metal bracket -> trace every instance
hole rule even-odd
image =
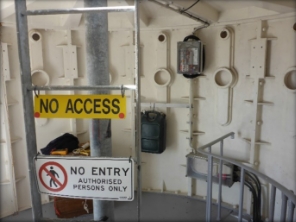
[[[39,94],[40,94],[40,90],[37,90],[36,86],[35,85],[33,90],[36,97],[38,98]]]
[[[121,87],[121,94],[123,98],[125,95],[125,90],[122,84]]]

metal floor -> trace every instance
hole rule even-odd
[[[198,200],[194,198],[170,194],[156,193],[143,193],[142,198],[142,215],[141,217],[143,222],[158,221],[176,221],[180,222],[193,221],[205,221],[206,206],[204,201]],[[137,221],[137,208],[136,195],[134,201],[130,202],[115,202],[114,212],[115,216],[115,221]],[[23,211],[18,214],[0,219],[4,222],[13,221],[32,221],[31,209]],[[43,205],[43,217],[53,219],[57,218],[54,212],[53,202]],[[231,215],[232,211],[227,209],[222,209],[221,217],[223,221],[238,221],[235,217]],[[93,220],[93,215],[89,214],[74,218],[83,221],[89,221]],[[213,220],[216,220],[216,207],[213,205],[212,214]],[[67,221],[71,221],[71,219],[67,219]]]

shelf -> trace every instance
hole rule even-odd
[[[83,134],[87,132],[87,130],[83,130],[81,131],[77,131],[77,135]]]
[[[272,106],[275,104],[271,102],[260,101],[262,102],[258,102],[257,105],[261,105]],[[243,100],[247,103],[252,103],[253,105],[253,100]]]
[[[19,137],[13,137],[15,138],[11,138],[11,144],[15,143],[23,139]]]
[[[203,135],[205,134],[205,132],[197,131],[193,131],[192,135],[194,136]],[[178,130],[182,133],[188,133],[188,130]]]
[[[262,141],[259,140],[254,143],[257,145],[271,145],[271,143],[263,141]],[[243,141],[244,139],[247,143],[251,144],[251,140],[246,138],[243,138]]]
[[[1,181],[0,184],[3,185],[7,185],[11,184],[11,181],[7,180],[3,181]]]
[[[194,101],[198,101],[205,100],[207,99],[204,97],[194,97]],[[181,99],[184,99],[189,100],[189,96],[185,96],[181,97]]]
[[[21,176],[17,178],[16,178],[15,182],[16,180],[16,184],[17,183],[21,181],[27,177],[25,176]]]
[[[19,102],[15,100],[10,99],[10,100],[7,101],[8,104],[6,105],[11,106],[18,104]]]
[[[265,76],[264,79],[275,79],[275,76]],[[254,79],[249,75],[247,75],[246,78],[249,79]]]
[[[121,131],[125,132],[129,132],[133,131],[129,128],[126,128]],[[137,130],[134,131],[137,132]]]
[[[142,104],[141,102],[141,107],[151,107],[151,109],[156,108],[190,108],[190,105],[186,103],[162,103],[158,102],[154,103],[153,101],[153,103],[143,102]]]

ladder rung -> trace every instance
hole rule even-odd
[[[33,86],[28,90],[35,91],[50,91],[54,90],[59,91],[80,90],[107,90],[135,90],[137,89],[136,85],[122,85],[118,86],[108,85],[87,86],[72,86],[66,85],[64,86]]]
[[[81,8],[63,9],[53,9],[35,10],[29,10],[27,11],[27,15],[46,15],[65,14],[77,14],[91,12],[98,12],[102,11],[107,12],[128,12],[135,11],[135,6],[116,6],[114,7],[95,7]]]

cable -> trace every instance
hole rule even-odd
[[[259,209],[258,220],[259,222],[261,219],[261,184],[258,178],[255,174],[251,173],[246,172],[248,173],[246,173],[250,179],[252,179],[255,184],[256,184],[258,193],[258,199],[257,208]]]
[[[197,0],[197,1],[187,8],[183,10],[179,11],[182,13],[186,12],[188,10],[198,3],[200,0]]]
[[[250,189],[251,193],[252,192],[254,204],[253,202],[253,221],[255,222],[255,221],[257,222],[258,220],[258,210],[257,205],[258,201],[258,197],[256,193],[256,191],[252,184],[250,182],[246,181],[245,180],[245,185],[247,185]]]

